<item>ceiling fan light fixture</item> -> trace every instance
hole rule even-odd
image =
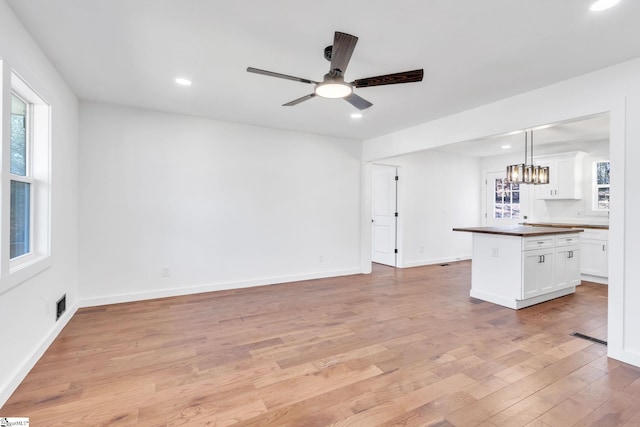
[[[321,97],[326,98],[334,99],[348,97],[353,91],[353,87],[345,83],[328,82],[330,83],[322,83],[317,85],[315,89],[315,94]]]
[[[597,0],[591,5],[590,10],[593,11],[602,11],[610,8],[614,6],[620,2],[620,0]]]

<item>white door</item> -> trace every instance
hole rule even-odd
[[[396,245],[397,223],[396,211],[397,203],[397,168],[390,166],[373,165],[372,178],[372,261],[378,263],[396,267]]]
[[[485,188],[486,200],[485,209],[486,226],[501,226],[516,225],[523,222],[523,213],[525,210],[527,194],[526,185],[510,184],[506,182],[506,170],[496,172],[488,172],[485,177]]]

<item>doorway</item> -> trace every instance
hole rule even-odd
[[[527,186],[506,182],[506,170],[501,171],[487,172],[485,176],[485,226],[505,226],[518,225],[526,220],[527,204]]]

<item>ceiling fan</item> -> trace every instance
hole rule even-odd
[[[344,74],[356,45],[359,37],[340,32],[335,32],[333,45],[325,48],[324,57],[331,62],[329,73],[325,74],[322,83],[311,80],[251,67],[246,68],[248,72],[306,83],[315,85],[314,92],[284,104],[282,106],[293,106],[317,96],[325,98],[342,98],[357,108],[363,110],[372,106],[373,104],[353,92],[353,88],[357,88],[423,81],[423,69],[409,71],[359,79],[349,82],[344,82]]]

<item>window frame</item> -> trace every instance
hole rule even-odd
[[[51,166],[50,162],[51,146],[51,106],[46,100],[12,69],[8,63],[0,58],[0,278],[0,295],[40,273],[52,266],[50,245],[51,235]],[[10,259],[10,227],[11,181],[29,182],[29,252]],[[16,95],[27,104],[29,111],[26,126],[27,138],[27,176],[13,175],[10,168],[11,142],[11,95]]]
[[[25,118],[25,131],[26,135],[25,148],[25,176],[13,174],[9,170],[9,182],[19,182],[29,184],[29,211],[28,230],[29,242],[28,244],[29,250],[25,253],[12,258],[9,253],[11,267],[15,267],[28,262],[34,257],[33,247],[34,249],[34,219],[34,194],[36,185],[36,181],[32,175],[33,129],[33,104],[16,90],[12,85],[11,95],[16,97],[26,104]]]
[[[592,189],[591,193],[592,197],[592,211],[595,212],[608,213],[611,208],[599,208],[599,190],[602,188],[608,188],[610,193],[610,184],[598,184],[598,164],[603,163],[607,163],[610,165],[610,160],[597,160],[593,162],[592,169]]]

